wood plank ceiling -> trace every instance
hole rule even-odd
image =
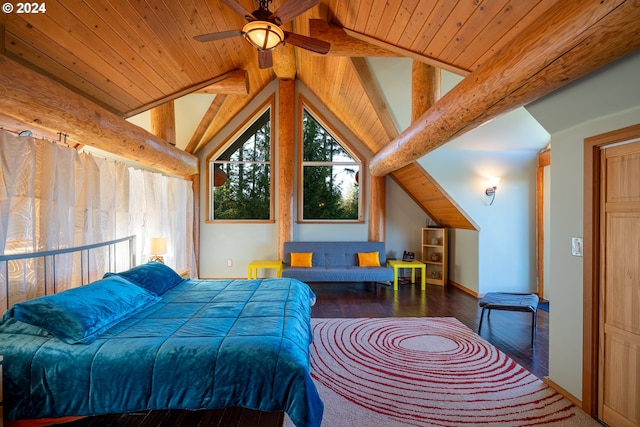
[[[218,0],[51,0],[46,2],[46,14],[3,14],[0,20],[0,33],[4,29],[4,55],[51,78],[121,117],[127,117],[236,70],[247,70],[250,94],[228,93],[218,97],[188,146],[188,151],[194,152],[209,140],[262,89],[277,76],[273,69],[258,69],[256,50],[239,37],[205,43],[194,42],[193,37],[199,34],[243,28],[244,19]],[[378,114],[359,78],[350,57],[380,55],[398,56],[402,54],[464,74],[474,70],[560,0],[368,0],[321,0],[319,4],[292,21],[290,30],[305,35],[310,35],[310,19],[319,19],[340,32],[343,27],[352,36],[389,48],[385,50],[362,42],[340,50],[338,45],[324,57],[298,48],[294,49],[297,78],[306,86],[375,154],[391,140]],[[258,9],[258,1],[238,0],[248,10]],[[285,0],[274,0],[269,9],[276,10]],[[403,182],[402,186],[411,193],[411,182]],[[415,187],[415,200],[423,184]]]

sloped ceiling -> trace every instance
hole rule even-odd
[[[275,68],[262,69],[258,67],[256,50],[239,37],[204,43],[194,41],[195,36],[206,33],[241,29],[245,20],[220,0],[159,1],[155,0],[59,0],[46,3],[46,13],[28,14],[0,14],[0,52],[9,58],[57,82],[119,117],[126,118],[220,81],[233,72],[246,72],[247,93],[214,88],[207,93],[216,95],[208,106],[204,105],[198,111],[203,114],[184,149],[192,154],[209,141],[259,92],[278,75],[280,56],[292,74],[315,94],[374,154],[391,142],[376,109],[357,75],[350,57],[369,54],[361,46],[378,45],[375,55],[404,56],[465,75],[479,69],[533,23],[544,22],[544,15],[561,0],[464,0],[405,1],[401,0],[323,0],[287,25],[287,29],[308,36],[311,30],[310,20],[319,19],[339,31],[344,31],[364,44],[346,43],[341,51],[321,56],[299,48],[278,48]],[[259,6],[256,0],[238,0],[244,9],[253,10]],[[273,0],[269,8],[276,11],[287,0]],[[64,129],[72,138],[78,138],[74,129]],[[0,111],[0,125],[6,124]],[[611,8],[625,2],[618,0]]]
[[[218,0],[201,0],[160,2],[153,0],[130,1],[89,0],[48,2],[45,14],[2,14],[4,30],[4,52],[8,57],[37,70],[117,114],[128,117],[188,89],[238,69],[248,71],[249,95],[228,95],[206,137],[213,135],[257,93],[276,77],[273,69],[259,70],[255,50],[240,37],[205,43],[196,42],[193,37],[203,33],[241,29],[244,19]],[[295,19],[291,25],[293,32],[309,35],[309,19],[318,18],[338,27],[343,27],[414,52],[419,55],[468,71],[473,70],[554,4],[557,0],[527,1],[462,1],[404,2],[400,0],[376,0],[369,2],[354,0],[321,0],[318,5]],[[371,145],[372,151],[388,142],[374,111],[353,71],[348,58],[341,56],[320,56],[295,48],[296,77],[313,91],[337,116],[346,118],[345,123],[359,139]],[[245,9],[254,10],[259,4],[249,0],[239,0]],[[274,0],[269,8],[276,11],[285,1]]]

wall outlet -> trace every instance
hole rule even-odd
[[[227,261],[227,265],[228,267],[232,267],[233,266],[233,262],[232,259],[228,259]]]
[[[571,247],[572,255],[580,257],[583,256],[583,243],[582,238],[576,237],[572,237]]]

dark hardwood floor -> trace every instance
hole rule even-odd
[[[312,318],[408,317],[426,316],[433,317],[455,317],[472,330],[477,331],[480,313],[477,298],[452,286],[441,287],[428,285],[426,292],[421,292],[419,285],[402,285],[395,294],[390,286],[358,283],[348,284],[310,284],[317,296],[317,301],[312,310]],[[243,409],[233,408],[214,411],[153,411],[134,414],[119,414],[81,419],[64,425],[71,427],[92,427],[127,426],[148,427],[152,426],[219,427],[235,426],[240,427],[281,427],[283,420],[282,413],[265,413]],[[532,348],[530,341],[531,314],[520,312],[493,311],[489,320],[483,323],[482,337],[541,379],[548,374],[548,313],[538,309],[536,343]]]

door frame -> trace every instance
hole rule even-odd
[[[544,300],[544,257],[544,242],[545,238],[544,233],[544,214],[545,182],[544,175],[545,167],[550,166],[551,162],[551,150],[549,146],[538,153],[536,173],[536,223],[537,277],[537,293],[540,299]]]
[[[601,193],[600,189],[602,148],[607,146],[640,138],[640,124],[638,124],[584,139],[584,189],[583,236],[583,363],[582,386],[582,409],[592,417],[598,416],[598,357],[599,335],[599,295],[600,259],[601,255],[600,246],[600,211]]]

